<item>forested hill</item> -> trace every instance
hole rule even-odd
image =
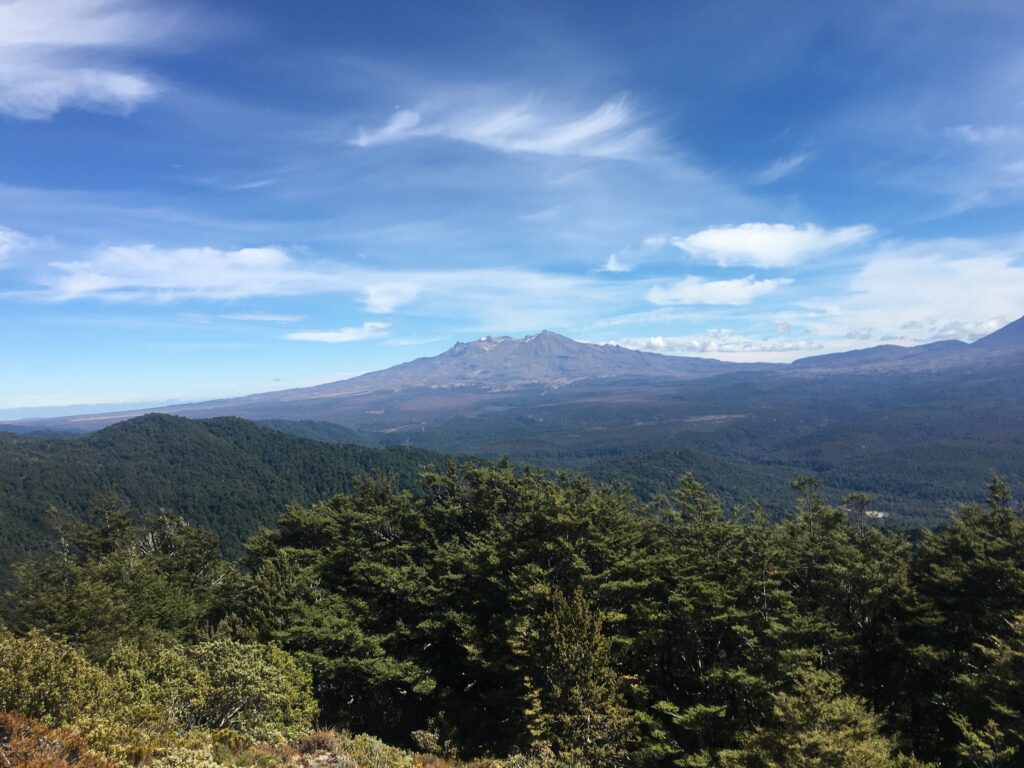
[[[0,433],[0,582],[5,576],[10,562],[37,548],[49,533],[43,516],[51,505],[71,515],[79,517],[101,497],[112,492],[128,501],[134,509],[153,513],[163,508],[216,531],[227,554],[239,553],[241,543],[261,525],[271,523],[290,502],[308,503],[353,489],[360,479],[387,473],[394,476],[400,488],[414,486],[421,465],[444,463],[443,456],[422,449],[382,448],[327,443],[288,434],[235,417],[194,420],[162,414],[152,414],[118,424],[84,437],[43,437]]]

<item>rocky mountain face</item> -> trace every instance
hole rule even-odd
[[[658,377],[695,378],[748,368],[763,369],[772,366],[739,364],[699,358],[664,355],[630,350],[619,346],[582,343],[548,330],[518,339],[506,336],[484,338],[468,343],[460,342],[440,355],[415,360],[385,370],[306,389],[309,395],[336,394],[385,390],[396,391],[413,387],[447,388],[470,387],[500,391],[530,386],[555,387],[586,379],[603,379],[621,377]]]

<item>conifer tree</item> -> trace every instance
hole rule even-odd
[[[910,768],[921,763],[897,753],[893,740],[881,733],[882,720],[868,708],[865,700],[842,693],[840,677],[832,672],[804,665],[795,672],[791,689],[775,694],[772,717],[769,722],[754,729],[742,739],[742,748],[724,756],[724,765],[728,768]]]
[[[636,736],[635,722],[621,694],[622,678],[611,666],[610,642],[602,631],[602,617],[590,605],[580,588],[567,596],[560,591],[553,592],[551,610],[541,618],[539,629],[532,640],[530,674],[526,681],[528,705],[526,711],[530,733],[536,746],[549,748],[566,763],[599,767],[630,764],[630,751]]]
[[[957,713],[952,717],[963,737],[957,749],[964,765],[973,768],[1010,768],[1024,763],[1024,613],[1020,613],[1007,622],[1009,630],[1003,635],[991,636],[986,643],[979,644],[978,649],[986,662],[980,673],[962,675],[960,681],[965,687],[969,698],[972,702],[973,718]]]

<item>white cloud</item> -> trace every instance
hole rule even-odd
[[[390,313],[397,308],[414,300],[421,290],[420,286],[411,281],[390,281],[368,286],[363,290],[366,308],[370,312],[382,314]]]
[[[808,153],[801,153],[787,157],[779,158],[757,175],[756,179],[757,183],[766,185],[771,184],[793,173],[803,166],[810,157]]]
[[[474,144],[498,151],[614,158],[632,157],[650,147],[651,131],[638,125],[634,112],[626,98],[618,97],[607,101],[585,115],[571,115],[550,107],[538,99],[527,99],[511,106],[484,105],[476,107],[459,106],[447,109],[399,110],[381,127],[360,130],[349,142],[358,147],[370,147],[424,138],[444,139]]]
[[[305,316],[299,315],[264,313],[236,313],[232,314],[223,314],[219,316],[224,319],[246,322],[257,322],[288,323],[297,322],[303,320]]]
[[[655,336],[623,339],[615,342],[621,346],[642,351],[676,355],[717,356],[730,357],[736,360],[763,360],[767,359],[790,360],[821,348],[818,341],[777,338],[756,338],[737,334],[728,329],[712,329],[703,334],[684,336]]]
[[[648,300],[657,305],[700,304],[719,305],[738,305],[747,304],[759,297],[773,292],[779,288],[793,282],[789,279],[774,279],[758,280],[752,275],[737,279],[714,281],[691,275],[673,284],[653,287],[647,293]]]
[[[961,240],[949,240],[887,248],[871,259],[850,283],[855,294],[844,312],[872,321],[861,325],[884,328],[887,335],[900,337],[910,343],[947,338],[977,338],[1024,313],[1024,263],[1019,249],[1007,250],[987,248],[983,243]]]
[[[107,247],[86,261],[55,262],[50,265],[55,271],[49,280],[53,299],[62,300],[91,297],[117,301],[132,300],[168,301],[183,298],[228,299],[299,292],[299,285],[315,278],[292,270],[294,263],[288,254],[276,247],[246,248],[234,251],[224,251],[212,248],[159,249],[151,245]]]
[[[161,249],[151,245],[105,247],[79,260],[54,262],[37,279],[47,289],[36,294],[41,300],[62,301],[89,299],[113,302],[164,303],[192,299],[215,301],[260,297],[335,294],[349,295],[362,302],[366,311],[387,313],[412,304],[418,313],[449,317],[463,317],[475,328],[533,331],[544,326],[568,326],[607,311],[623,311],[638,291],[634,284],[604,282],[598,279],[516,269],[458,269],[416,270],[378,269],[336,261],[296,259],[279,247],[270,246],[229,251],[212,248]]]
[[[387,335],[387,330],[391,324],[383,322],[367,322],[359,326],[342,328],[329,331],[302,331],[285,334],[287,339],[331,343],[344,343],[374,339]]]
[[[0,4],[0,112],[22,119],[47,119],[63,109],[71,107],[125,114],[156,95],[161,88],[151,77],[118,64],[116,54],[125,49],[151,46],[173,26],[167,14],[156,12],[149,3],[118,0],[11,0]]]
[[[30,242],[30,238],[17,231],[0,225],[0,265],[2,265],[10,254],[15,251],[27,247]]]
[[[601,269],[601,271],[617,273],[622,273],[631,271],[632,267],[629,265],[621,263],[618,259],[618,254],[613,253],[608,258],[605,264]]]
[[[685,237],[674,237],[671,241],[674,246],[700,259],[709,261],[721,266],[749,265],[764,268],[792,267],[809,255],[861,242],[875,233],[867,224],[828,230],[809,223],[800,228],[787,224],[747,223],[738,226],[706,229]]]
[[[997,243],[968,239],[947,239],[910,243],[888,243],[879,248],[851,278],[846,294],[824,298],[808,305],[809,314],[791,319],[823,338],[836,339],[836,349],[862,346],[868,338],[908,345],[946,339],[975,340],[1024,314],[1024,243]]]
[[[977,126],[970,124],[965,124],[946,129],[945,134],[949,137],[958,139],[973,144],[979,144],[997,142],[1007,140],[1018,139],[1024,137],[1024,129],[1017,127],[1000,125],[996,126]]]
[[[419,113],[411,110],[397,110],[393,116],[382,126],[373,130],[361,129],[355,138],[350,140],[351,144],[361,147],[368,147],[405,141],[419,136],[432,134],[425,134],[418,130],[421,120]]]

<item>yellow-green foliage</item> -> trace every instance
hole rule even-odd
[[[255,740],[272,741],[293,738],[309,728],[318,710],[311,693],[312,682],[310,673],[299,666],[291,656],[275,646],[243,643],[227,638],[220,638],[190,647],[186,652],[204,679],[203,696],[194,713],[198,723],[207,727],[234,730]]]
[[[295,737],[307,729],[316,715],[316,705],[311,693],[311,676],[291,656],[275,646],[239,642],[229,638],[219,637],[192,646],[166,645],[148,647],[121,643],[108,661],[108,669],[123,690],[131,691],[149,717],[172,731],[181,732],[192,729],[227,730],[256,741],[279,741]]]
[[[355,760],[360,768],[414,768],[415,762],[412,754],[388,745],[374,737],[363,734],[354,736],[342,735],[338,740],[338,750]]]
[[[199,748],[174,748],[164,751],[151,762],[152,768],[221,768],[221,764],[215,759],[212,747],[206,746]]]
[[[83,735],[94,749],[122,763],[134,762],[167,747],[189,747],[186,734],[200,735],[199,747],[217,740],[238,747],[256,740],[277,741],[295,737],[309,727],[316,713],[309,676],[288,654],[273,646],[243,643],[227,638],[216,638],[191,646],[166,645],[147,647],[122,643],[116,647],[104,668],[92,662],[71,644],[34,632],[22,638],[0,630],[0,710],[15,711],[54,726],[66,726]],[[201,749],[170,750],[161,760],[202,761]]]
[[[830,671],[804,666],[795,672],[792,692],[781,692],[775,695],[774,722],[770,727],[759,727],[744,737],[744,748],[724,757],[724,764],[730,768],[897,768],[926,768],[912,758],[899,754],[893,740],[882,733],[882,720],[860,698],[843,694],[840,677]]]
[[[37,631],[20,638],[3,630],[0,634],[0,710],[10,710],[39,720],[48,725],[69,727],[86,738],[94,749],[118,761],[133,760],[139,757],[149,739],[136,726],[138,719],[131,707],[132,698],[119,690],[103,669],[89,661],[80,651],[67,643],[49,638]]]
[[[82,652],[67,643],[57,642],[35,630],[26,637],[19,638],[4,630],[0,630],[0,710],[10,710],[37,719],[48,725],[63,725],[82,717],[102,710],[110,704],[111,691],[108,678],[101,669],[89,661]]]

